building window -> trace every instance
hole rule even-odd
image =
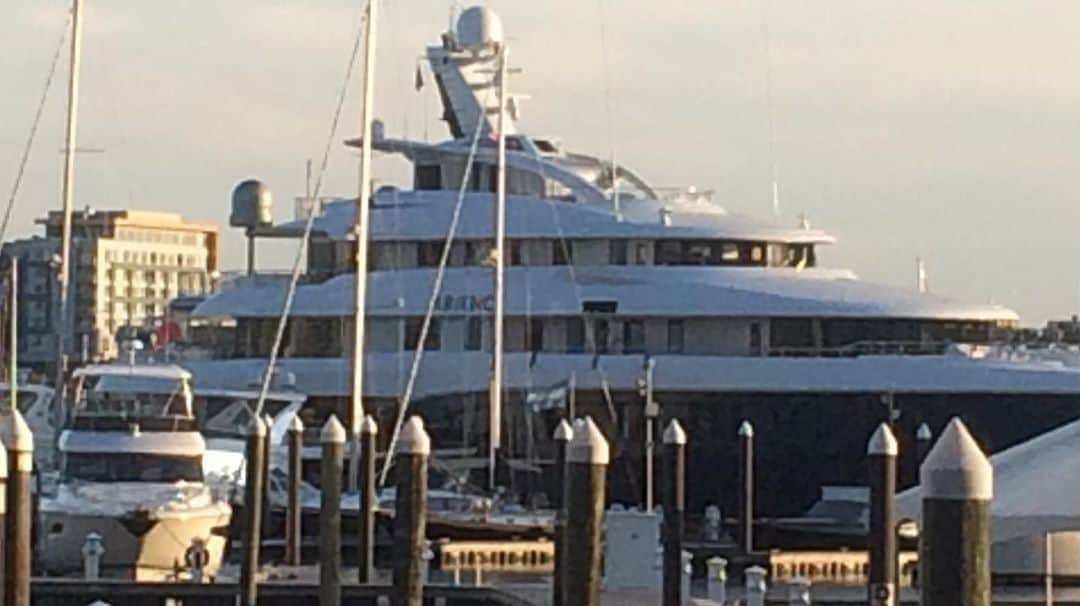
[[[525,346],[525,351],[537,352],[542,351],[544,347],[544,323],[542,318],[529,318],[526,323]]]
[[[645,328],[643,320],[637,319],[632,319],[624,321],[623,328],[623,349],[624,353],[644,353],[645,349]]]
[[[585,327],[583,318],[577,317],[571,317],[566,320],[566,349],[568,353],[582,353],[585,349]]]
[[[422,317],[407,317],[405,327],[405,350],[416,350],[417,346],[420,341],[420,335],[424,318]],[[440,349],[441,344],[439,319],[433,317],[424,343],[424,347],[425,351],[432,351]]]
[[[669,353],[682,353],[684,350],[684,322],[680,319],[672,319],[668,321],[667,349]]]
[[[483,319],[478,317],[468,317],[466,324],[465,349],[468,351],[480,351],[483,346],[483,342],[482,338],[483,332]]]

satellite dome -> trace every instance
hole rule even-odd
[[[457,41],[465,50],[478,51],[503,43],[503,30],[501,21],[495,12],[485,7],[479,6],[473,6],[463,11],[460,15],[457,22]]]
[[[260,181],[253,179],[248,179],[237,185],[233,191],[230,221],[230,226],[252,228],[272,224],[272,200],[270,188]]]

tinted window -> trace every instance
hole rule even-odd
[[[65,455],[64,473],[67,478],[93,482],[202,482],[202,462],[199,457],[186,457],[143,454],[111,453],[73,453]]]

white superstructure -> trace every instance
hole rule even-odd
[[[1061,363],[981,355],[1019,323],[1018,314],[1000,305],[967,303],[923,292],[885,287],[860,281],[850,270],[822,267],[819,252],[835,238],[803,221],[759,220],[729,212],[700,189],[652,187],[639,173],[594,156],[569,151],[558,138],[530,136],[521,127],[516,97],[507,118],[507,167],[504,388],[508,396],[504,425],[523,422],[524,393],[569,382],[601,404],[603,430],[637,440],[636,422],[643,369],[651,363],[652,388],[663,404],[683,397],[685,407],[725,393],[820,394],[1080,394],[1080,372]],[[448,431],[466,442],[485,432],[483,408],[490,379],[494,194],[496,181],[495,72],[503,27],[487,9],[469,9],[427,54],[452,139],[438,143],[393,138],[377,123],[371,144],[378,151],[402,156],[413,165],[413,188],[382,187],[372,196],[366,298],[365,399],[391,412],[402,400],[436,275],[443,274],[411,402],[437,399]],[[348,410],[354,251],[354,200],[324,201],[315,220],[305,279],[299,286],[278,364],[323,416]],[[184,361],[200,388],[226,389],[247,384],[262,371],[283,305],[286,283],[267,275],[237,279],[193,310],[200,322],[222,322],[214,344],[198,344],[212,355]],[[305,225],[299,219],[260,230],[259,237],[297,238]],[[446,268],[439,267],[461,189],[464,193]],[[472,171],[465,175],[475,125],[481,128]],[[528,442],[516,444],[518,454],[532,448]],[[529,435],[551,435],[530,425]]]
[[[232,508],[212,494],[203,478],[204,439],[195,426],[188,372],[175,366],[152,366],[97,365],[77,370],[74,374],[77,383],[74,404],[59,440],[60,478],[55,494],[41,498],[39,538],[42,567],[51,574],[71,574],[83,571],[83,547],[94,534],[104,549],[100,565],[102,575],[151,580],[188,578],[195,566],[201,575],[215,575],[222,558]],[[116,384],[126,385],[132,379],[146,383],[146,392],[115,391]]]

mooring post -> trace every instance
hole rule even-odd
[[[727,601],[726,599],[727,571],[726,573],[727,560],[721,557],[717,556],[707,560],[706,565],[707,576],[706,585],[707,598],[711,601],[723,604]]]
[[[811,606],[810,585],[810,581],[800,577],[797,577],[790,580],[788,586],[788,598],[789,606]]]
[[[932,441],[932,431],[926,422],[920,424],[916,431],[915,454],[915,471],[914,484],[920,483],[920,475],[919,470],[927,455],[930,449]]]
[[[341,504],[342,482],[344,474],[344,446],[346,439],[346,431],[335,415],[331,415],[322,429],[320,438],[322,449],[320,476],[321,485],[319,563],[320,576],[319,601],[320,606],[341,606]]]
[[[752,566],[744,570],[745,582],[745,602],[746,606],[765,606],[765,601],[767,590],[766,577],[767,571],[763,568],[759,566]]]
[[[302,457],[304,425],[298,414],[294,414],[290,422],[285,438],[287,443],[288,469],[288,486],[286,520],[286,544],[285,555],[286,563],[291,566],[300,566],[302,562],[302,508],[301,497],[302,475]]]
[[[663,561],[663,579],[662,602],[663,606],[681,606],[683,602],[682,571],[682,542],[684,530],[685,482],[685,454],[686,434],[678,421],[673,419],[663,433],[664,451],[664,463],[662,499],[663,512],[662,529]]]
[[[897,558],[896,524],[894,507],[897,472],[898,443],[888,424],[883,422],[872,435],[867,445],[867,456],[869,471],[870,504],[869,515],[869,562],[867,598],[869,606],[897,606],[896,566]]]
[[[359,540],[357,548],[358,552],[358,581],[361,585],[373,582],[374,565],[376,478],[376,442],[378,431],[377,421],[370,415],[366,415],[360,427],[360,474],[358,478],[359,486],[359,517],[358,524]]]
[[[266,430],[264,449],[264,463],[262,471],[263,475],[262,482],[263,490],[263,494],[261,531],[265,533],[270,532],[271,510],[271,489],[270,470],[273,463],[273,457],[274,445],[272,442],[272,436],[273,418],[268,413],[263,415],[263,420]]]
[[[265,465],[264,461],[267,454],[265,450],[267,428],[262,419],[256,415],[252,419],[247,438],[245,468],[244,516],[240,590],[241,606],[257,606],[257,577],[259,565],[263,495],[265,490],[263,469]]]
[[[91,531],[85,538],[81,551],[84,563],[84,578],[88,580],[97,580],[100,576],[100,565],[101,559],[105,552],[102,536],[99,533]]]
[[[564,568],[564,606],[596,606],[599,602],[599,591],[601,576],[602,540],[607,466],[610,458],[608,442],[590,417],[586,417],[575,422],[572,439],[567,448],[567,473],[564,491],[567,513],[564,536],[565,540],[566,562]]]
[[[5,538],[5,581],[7,585],[5,592],[7,606],[30,606],[31,555],[32,545],[31,541],[32,515],[31,506],[32,492],[31,488],[33,461],[33,436],[21,413],[12,405],[7,434],[7,461],[8,475]]]
[[[991,605],[990,544],[990,507],[993,489],[993,470],[989,461],[959,418],[952,418],[920,468],[923,524],[919,561],[920,565],[921,606],[987,606]]]
[[[412,416],[402,430],[398,444],[397,473],[393,541],[393,584],[394,606],[423,606],[422,566],[422,556],[426,539],[428,460],[431,449],[430,439],[419,416]]]
[[[753,450],[754,430],[749,420],[744,420],[738,430],[740,449],[739,482],[740,490],[739,513],[738,546],[743,554],[749,554],[753,551],[754,489],[754,467]]]
[[[553,505],[555,510],[554,523],[554,560],[552,606],[562,606],[564,601],[563,590],[563,573],[565,553],[564,536],[564,530],[566,514],[565,510],[564,487],[566,480],[566,449],[573,435],[572,427],[565,419],[561,419],[553,434],[554,448],[554,490],[552,495]]]

